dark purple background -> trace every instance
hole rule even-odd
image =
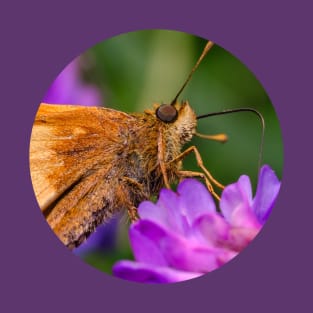
[[[250,1],[207,1],[201,5],[198,1],[188,1],[188,6],[181,1],[134,2],[76,1],[71,5],[64,1],[58,6],[56,1],[44,2],[32,1],[8,4],[0,9],[2,100],[1,111],[1,176],[2,180],[1,205],[1,235],[0,312],[118,312],[125,311],[148,312],[230,312],[308,312],[312,310],[312,302],[307,297],[312,291],[312,245],[312,222],[313,208],[309,201],[312,170],[312,154],[309,148],[312,144],[312,138],[306,138],[312,131],[312,77],[308,67],[312,64],[312,10],[298,2]],[[222,268],[201,278],[184,283],[169,285],[141,285],[116,279],[88,266],[64,248],[47,226],[37,206],[30,181],[28,165],[28,152],[29,138],[35,111],[48,86],[65,65],[76,56],[96,43],[119,33],[148,28],[160,28],[184,31],[211,39],[231,52],[241,60],[254,72],[269,94],[280,119],[285,145],[285,163],[282,189],[276,206],[269,221],[258,238],[240,256]]]

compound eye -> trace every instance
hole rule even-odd
[[[156,116],[162,121],[167,123],[171,123],[175,121],[178,115],[178,113],[176,109],[173,105],[167,104],[163,104],[157,109],[156,114]]]

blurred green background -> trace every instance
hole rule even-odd
[[[151,107],[154,102],[169,103],[174,98],[205,46],[206,40],[180,32],[157,30],[149,30],[123,34],[98,44],[80,56],[80,66],[82,77],[86,82],[96,85],[100,89],[103,100],[102,105],[126,112],[140,112]],[[281,180],[283,161],[283,144],[278,120],[268,95],[252,72],[234,56],[216,44],[206,57],[181,95],[179,100],[188,100],[197,115],[234,108],[255,108],[263,115],[266,125],[263,164],[269,164]],[[205,134],[227,133],[229,141],[223,144],[195,137],[190,144],[198,147],[206,166],[216,179],[226,185],[237,180],[242,173],[249,175],[255,188],[257,179],[259,147],[261,136],[261,125],[257,116],[249,112],[243,112],[207,118],[198,121],[198,132]],[[128,245],[126,222],[123,218],[119,224],[116,246],[108,252],[101,251],[84,254],[85,261],[106,271],[110,271],[113,261],[122,258],[132,258]],[[198,170],[194,155],[189,155],[184,162],[184,168],[190,170]]]

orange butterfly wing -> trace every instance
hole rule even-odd
[[[65,245],[78,245],[83,238],[108,215],[112,214],[108,208],[114,208],[114,201],[119,198],[119,193],[126,192],[118,184],[110,179],[110,175],[118,175],[116,165],[112,171],[115,158],[127,148],[128,127],[136,120],[133,116],[115,110],[97,107],[86,107],[66,105],[53,105],[41,104],[36,116],[32,132],[30,144],[30,169],[33,186],[37,200],[41,209],[47,217],[47,221]]]

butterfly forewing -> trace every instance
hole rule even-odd
[[[116,195],[119,191],[120,186],[112,184],[112,176],[117,174],[117,168],[113,169],[114,159],[127,148],[127,127],[132,124],[135,118],[128,114],[110,109],[94,107],[87,107],[64,105],[51,105],[41,104],[36,116],[32,132],[30,146],[30,167],[33,186],[40,208],[45,214],[50,225],[64,243],[68,245],[80,239],[81,234],[86,234],[92,231],[94,227],[100,223],[105,216],[113,213],[106,208],[113,208],[112,201],[119,198]],[[109,196],[115,194],[115,199]]]

